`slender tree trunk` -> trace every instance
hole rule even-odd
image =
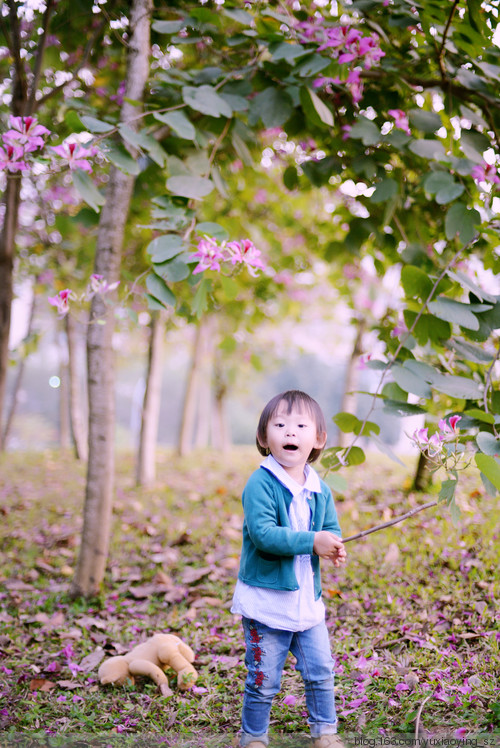
[[[24,373],[27,355],[23,355],[19,362],[17,369],[9,408],[3,430],[2,440],[4,449],[6,448],[8,438],[14,418],[18,402],[20,389]],[[25,340],[30,338],[33,330],[33,326],[36,304],[36,295],[34,289],[31,302],[28,325]]]
[[[355,414],[356,408],[356,390],[358,385],[359,375],[358,362],[363,350],[363,339],[366,326],[366,321],[362,317],[357,324],[356,336],[350,358],[347,363],[343,394],[340,409],[341,412],[350,412]],[[339,431],[337,439],[339,446],[343,447],[347,446],[350,441],[350,435],[343,432]]]
[[[421,492],[426,490],[430,485],[432,481],[432,477],[429,468],[429,461],[426,455],[422,452],[420,452],[413,480],[413,490]]]
[[[231,436],[227,411],[227,394],[228,390],[227,383],[220,357],[216,353],[214,359],[214,371],[213,382],[214,394],[212,426],[212,444],[215,450],[219,452],[226,453],[230,450],[231,444]]]
[[[9,359],[9,342],[13,293],[13,266],[19,217],[21,181],[21,173],[8,173],[6,187],[3,199],[5,209],[3,225],[0,234],[0,421],[4,412],[8,363]],[[37,86],[47,40],[48,27],[54,4],[53,0],[47,0],[44,16],[43,31],[35,55],[37,63],[31,86],[31,91],[28,90],[25,63],[22,58],[21,39],[21,24],[18,15],[18,4],[12,0],[7,0],[5,5],[8,10],[9,36],[9,52],[13,62],[13,75],[11,113],[15,116],[27,116],[31,114],[35,105]],[[3,429],[0,427],[0,452],[4,449]]]
[[[68,314],[65,318],[65,327],[68,351],[68,370],[70,411],[71,429],[75,454],[78,460],[86,461],[88,456],[87,434],[87,430],[85,422],[86,413],[84,407],[85,402],[82,393],[82,388],[77,365],[78,354],[77,333],[74,319]]]
[[[198,379],[197,406],[197,418],[194,445],[197,448],[205,448],[209,446],[213,411],[212,388],[214,353],[214,334],[215,318],[212,316],[207,316],[204,322],[202,339],[201,343],[202,347],[202,353],[200,363],[200,375]]]
[[[21,174],[8,174],[6,188],[4,196],[5,210],[3,227],[0,236],[0,416],[4,411],[6,392],[6,385],[9,356],[9,342],[11,318],[11,310],[13,295],[13,266],[14,252],[18,222],[20,199]],[[0,429],[0,451],[4,451],[4,429]]]
[[[151,321],[146,386],[142,411],[140,439],[139,444],[136,474],[136,484],[148,487],[154,484],[156,477],[156,455],[161,397],[161,389],[163,369],[163,355],[165,335],[165,316],[163,312],[153,312]]]
[[[73,595],[92,596],[98,594],[104,577],[109,548],[114,480],[114,439],[115,423],[114,360],[112,346],[114,312],[111,298],[107,295],[106,302],[99,293],[92,298],[87,343],[89,416],[89,453],[81,548],[72,589]],[[111,283],[118,280],[125,224],[128,215],[134,180],[113,166],[110,170],[105,203],[101,211],[96,249],[95,271]],[[121,121],[133,127],[139,109],[128,101],[142,101],[149,70],[151,0],[133,0],[130,19],[125,98],[121,113]]]
[[[200,370],[203,351],[203,329],[204,323],[202,318],[195,329],[195,336],[193,346],[193,352],[190,370],[188,375],[184,400],[180,431],[178,446],[178,452],[180,456],[184,456],[189,453],[192,449],[197,409],[197,399],[199,388],[199,381],[201,374]]]
[[[59,433],[60,447],[65,450],[70,448],[71,444],[70,406],[69,389],[69,370],[67,360],[62,359],[60,365],[60,377],[59,400]]]

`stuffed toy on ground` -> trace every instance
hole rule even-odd
[[[134,681],[134,676],[145,676],[151,678],[159,687],[162,695],[167,696],[172,694],[165,671],[168,667],[177,673],[177,687],[182,691],[189,689],[196,681],[198,674],[192,664],[195,658],[193,650],[179,638],[172,634],[155,634],[144,642],[136,646],[126,654],[109,658],[100,665],[98,674],[101,684],[123,684],[128,680]]]

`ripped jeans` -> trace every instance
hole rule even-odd
[[[304,681],[306,702],[309,715],[308,721],[312,738],[316,738],[326,734],[335,734],[337,730],[337,721],[334,699],[334,685],[333,664],[327,628],[324,621],[308,630],[296,632],[274,629],[256,621],[244,618],[242,622],[245,636],[246,648],[245,662],[248,672],[245,685],[242,714],[242,729],[240,733],[240,745],[244,746],[253,740],[259,740],[267,744],[268,739],[267,733],[273,696],[279,692],[283,668],[289,651],[297,658],[297,667]]]

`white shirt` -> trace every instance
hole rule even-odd
[[[272,628],[290,631],[304,631],[320,623],[325,618],[325,608],[322,598],[314,599],[314,582],[310,554],[294,556],[294,570],[299,586],[298,590],[290,591],[251,586],[238,579],[234,594],[231,612],[256,620]],[[292,494],[292,501],[289,508],[289,518],[292,531],[310,530],[311,510],[309,502],[312,492],[321,491],[319,476],[309,465],[305,466],[305,482],[303,486],[297,483],[270,454],[260,466],[271,472]]]

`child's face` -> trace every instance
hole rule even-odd
[[[262,446],[268,448],[273,456],[291,476],[297,479],[302,478],[305,465],[313,448],[321,449],[326,441],[326,434],[322,433],[318,434],[315,420],[304,406],[297,405],[288,413],[288,406],[283,400],[279,405],[274,415],[267,424],[266,441]]]

